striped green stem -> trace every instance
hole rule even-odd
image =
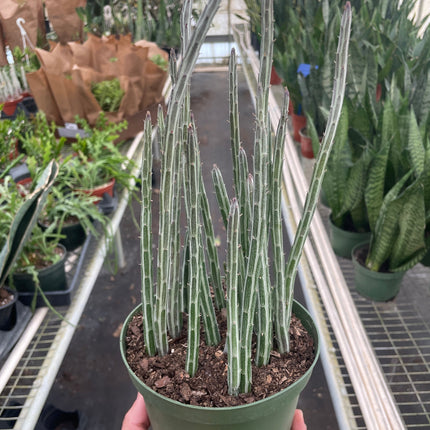
[[[260,331],[256,333],[260,340],[258,357],[269,357],[272,342],[271,321],[266,320],[272,311],[263,308],[266,304],[270,309],[272,305],[270,286],[270,281],[267,277],[268,271],[262,265],[267,263],[267,252],[268,234],[267,230],[268,192],[268,172],[270,137],[270,130],[268,114],[268,90],[272,57],[273,27],[273,6],[272,1],[264,0],[261,5],[262,25],[261,61],[256,102],[256,127],[254,147],[254,198],[251,241],[249,253],[248,264],[243,297],[243,313],[241,327],[241,391],[246,393],[250,390],[252,381],[251,362],[251,346],[253,330],[253,323],[258,293],[260,305],[257,318]]]
[[[333,91],[330,110],[327,122],[327,126],[322,140],[320,149],[317,157],[303,211],[303,215],[299,223],[295,237],[292,246],[287,264],[286,273],[286,288],[288,300],[288,327],[290,323],[293,300],[294,284],[297,273],[298,265],[309,230],[311,221],[317,205],[322,182],[325,174],[327,163],[334,141],[335,135],[341,112],[344,97],[346,80],[348,57],[348,50],[351,22],[351,5],[347,1],[341,21],[340,34],[336,56],[336,61]]]
[[[249,249],[249,232],[252,215],[252,203],[249,187],[249,171],[247,157],[245,150],[240,146],[239,153],[239,192],[238,197],[241,216],[240,232],[241,236],[241,241],[242,253],[245,257],[245,264]]]
[[[167,287],[171,281],[170,261],[171,253],[172,221],[172,202],[175,197],[172,175],[176,158],[175,153],[177,149],[176,144],[176,131],[180,125],[179,120],[182,114],[183,103],[193,69],[199,54],[201,46],[211,23],[219,6],[220,0],[214,0],[207,3],[191,36],[188,46],[179,69],[168,107],[166,119],[165,134],[163,139],[162,166],[160,185],[160,209],[158,250],[157,263],[157,289],[154,320],[155,336],[158,351],[160,355],[164,355],[168,352],[166,303],[167,295]]]
[[[206,244],[210,269],[210,278],[215,297],[215,302],[217,309],[225,308],[225,298],[222,284],[218,254],[217,248],[215,244],[215,235],[207,196],[202,176],[200,175],[201,184],[200,182],[201,201],[202,217],[206,240]]]
[[[271,219],[271,230],[273,251],[274,281],[274,327],[278,350],[282,352],[286,351],[289,337],[288,325],[287,302],[287,298],[285,286],[285,260],[283,240],[283,228],[281,208],[282,188],[282,169],[284,156],[285,136],[287,125],[289,97],[287,90],[284,95],[282,108],[275,139],[272,167],[273,174],[272,178]]]
[[[188,228],[189,240],[189,262],[188,295],[188,344],[186,360],[186,372],[192,376],[195,374],[198,366],[198,354],[200,335],[200,309],[201,259],[201,252],[200,248],[201,244],[200,212],[199,208],[200,202],[199,185],[200,187],[196,157],[197,148],[194,147],[194,139],[192,126],[190,126],[188,132],[188,141],[185,151],[187,159],[187,163],[189,182],[189,188],[185,191],[187,194],[189,209],[189,224]]]
[[[219,168],[214,164],[212,171],[212,177],[215,190],[215,193],[222,218],[225,227],[227,228],[228,223],[229,205],[229,200],[227,192],[224,181],[222,177],[222,174]]]
[[[141,275],[142,297],[143,333],[146,350],[149,355],[155,355],[157,351],[156,348],[153,327],[153,288],[154,290],[152,247],[152,189],[152,126],[151,117],[148,112],[144,124],[143,144],[144,148],[142,155],[141,178],[141,197],[142,201],[141,210],[141,232],[140,237],[141,259]]]
[[[234,47],[231,51],[229,63],[229,110],[230,132],[230,138],[233,166],[233,177],[236,196],[239,196],[240,190],[239,154],[240,148],[240,134],[239,119],[238,98],[237,75],[237,67],[235,50]]]
[[[239,244],[239,235],[240,215],[239,206],[237,200],[233,199],[231,204],[229,218],[227,236],[227,257],[226,272],[227,294],[227,340],[226,338],[228,357],[228,366],[227,373],[229,394],[236,396],[239,392],[241,374],[240,367],[240,328],[239,305],[239,268],[238,263],[241,252]]]
[[[206,341],[208,345],[216,345],[220,340],[220,336],[217,323],[214,305],[213,305],[211,292],[206,269],[204,250],[201,227],[199,217],[198,222],[200,261],[200,300],[202,316],[204,324],[206,337]],[[207,207],[207,211],[206,215],[209,215],[209,209],[205,194],[203,195],[202,190],[204,190],[201,168],[201,164],[195,123],[192,115],[190,127],[192,140],[192,146],[187,149],[194,152],[191,159],[195,162],[195,175],[198,185],[197,206],[200,210],[202,202],[206,201]],[[214,236],[212,231],[213,249],[216,253],[214,242]],[[191,212],[190,222],[193,222],[193,215]],[[191,183],[190,190],[194,188]],[[217,268],[219,277],[220,277],[218,266]],[[190,176],[190,183],[192,178]]]

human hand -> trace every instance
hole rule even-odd
[[[135,401],[129,410],[126,414],[123,421],[121,430],[148,430],[150,423],[148,415],[146,410],[146,406],[143,398],[139,392]],[[307,427],[305,423],[302,410],[297,409],[294,415],[291,430],[307,430]]]
[[[148,430],[150,423],[146,408],[145,402],[141,394],[139,392],[136,399],[133,404],[124,417],[121,430]]]
[[[307,430],[307,427],[305,423],[303,415],[303,411],[299,409],[296,409],[293,419],[291,430]]]

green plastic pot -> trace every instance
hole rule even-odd
[[[351,254],[354,268],[354,276],[355,288],[359,294],[374,301],[383,302],[391,300],[395,298],[399,292],[404,274],[406,272],[378,272],[370,270],[360,264],[357,260],[355,255],[358,250],[369,245],[361,243],[354,247]]]
[[[318,331],[311,317],[305,308],[298,303],[294,302],[293,311],[314,339],[315,349],[315,359],[311,367],[301,378],[284,390],[265,399],[249,404],[232,407],[212,408],[198,407],[177,402],[159,394],[148,387],[134,374],[127,362],[125,338],[128,325],[134,315],[142,310],[140,305],[131,312],[123,326],[120,338],[120,346],[122,358],[132,381],[137,390],[144,397],[151,424],[152,430],[262,430],[289,430],[297,404],[299,396],[307,384],[319,355],[320,348],[319,344]]]
[[[351,255],[353,248],[357,245],[362,243],[369,242],[371,233],[369,232],[355,232],[342,229],[333,224],[330,216],[329,220],[330,232],[330,238],[332,249],[334,250],[335,254],[341,257],[351,259]]]
[[[65,269],[65,263],[67,255],[67,251],[63,245],[59,244],[58,245],[63,251],[63,256],[59,261],[52,265],[38,271],[39,284],[42,291],[50,292],[67,290],[68,287]],[[37,289],[31,274],[15,272],[13,275],[13,285],[16,290],[23,293],[29,292],[34,293]]]

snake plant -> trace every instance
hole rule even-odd
[[[4,243],[0,252],[0,289],[4,286],[6,280],[10,272],[22,249],[29,237],[45,202],[48,193],[56,177],[58,168],[56,162],[52,161],[46,168],[40,177],[34,190],[25,200],[16,213],[11,223],[9,233]]]
[[[289,350],[289,331],[293,298],[293,287],[300,258],[318,200],[318,196],[339,120],[345,89],[351,9],[348,1],[342,18],[331,106],[326,132],[323,138],[298,230],[287,263],[285,259],[282,238],[281,199],[281,178],[289,94],[285,92],[279,125],[273,137],[268,112],[269,85],[273,51],[273,0],[262,0],[261,19],[262,36],[260,69],[256,105],[253,165],[250,172],[245,152],[240,146],[236,57],[233,49],[230,59],[229,108],[235,196],[230,199],[219,168],[214,167],[213,176],[218,202],[227,230],[227,253],[224,264],[220,264],[201,170],[196,129],[190,107],[189,84],[200,47],[221,0],[208,1],[193,32],[190,25],[191,1],[186,2],[181,20],[183,56],[179,68],[171,55],[170,69],[173,86],[166,116],[159,109],[157,139],[162,153],[158,221],[158,252],[154,263],[153,258],[151,173],[152,169],[152,119],[147,115],[143,136],[145,152],[143,158],[141,177],[142,207],[141,220],[142,296],[143,330],[146,352],[150,355],[169,353],[168,336],[176,337],[179,333],[185,313],[188,320],[188,350],[185,369],[191,376],[196,372],[200,329],[203,324],[207,344],[218,344],[220,337],[215,310],[227,307],[227,340],[229,393],[249,392],[252,383],[251,366],[253,358],[260,367],[268,362],[272,348],[276,347],[282,353]],[[180,227],[182,195],[185,203],[186,232]],[[269,248],[273,248],[275,275],[269,274]],[[251,353],[251,339],[256,332],[258,340],[255,358]],[[225,276],[220,274],[225,266]]]
[[[398,92],[393,84],[390,98],[385,102],[382,119],[382,130],[378,150],[370,166],[365,193],[365,197],[371,232],[371,240],[365,266],[372,270],[406,271],[420,261],[428,247],[425,234],[429,211],[429,183],[430,149],[429,138],[424,126],[420,128],[414,111],[407,102],[399,102]]]

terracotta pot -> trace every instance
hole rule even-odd
[[[300,142],[300,130],[306,126],[307,120],[305,115],[301,115],[297,114],[292,111],[290,114],[292,121],[293,133],[293,137],[295,141]]]
[[[299,134],[301,149],[301,153],[303,157],[311,159],[314,158],[314,154],[312,146],[312,140],[308,135],[307,136],[305,131],[305,127],[299,130]]]
[[[21,186],[20,189],[20,193],[22,197],[24,197],[29,194],[29,191],[31,187],[31,185],[33,181],[31,177],[26,177],[28,178],[21,179],[16,182],[17,184]]]
[[[282,80],[276,71],[275,67],[273,66],[272,65],[271,73],[270,84],[273,85],[280,85],[282,84]]]
[[[21,94],[20,96],[12,100],[5,101],[3,105],[3,111],[7,116],[11,116],[15,113],[18,103],[20,103],[24,98]]]
[[[114,188],[115,182],[115,178],[112,179],[112,180],[107,183],[92,189],[82,189],[78,190],[81,191],[92,196],[101,198],[99,199],[101,200],[102,199],[104,194],[106,193],[112,197],[113,197]]]

